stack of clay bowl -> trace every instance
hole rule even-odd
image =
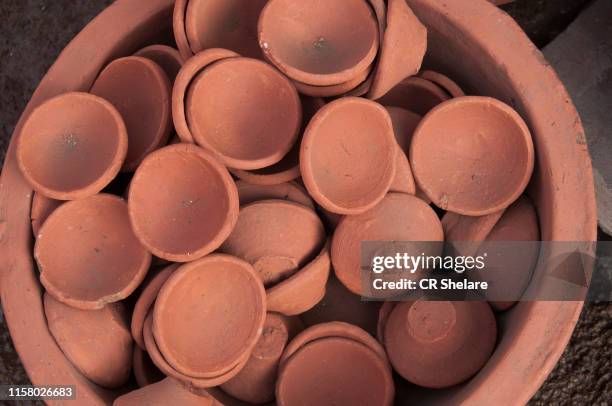
[[[511,341],[521,332],[516,321],[498,330],[497,324],[520,317],[543,320],[520,305],[497,317],[514,303],[433,301],[426,297],[407,302],[361,301],[360,245],[362,241],[472,241],[476,251],[489,241],[529,241],[550,236],[552,204],[548,164],[555,154],[547,153],[532,201],[523,195],[534,169],[535,155],[531,132],[519,112],[496,98],[465,95],[448,64],[434,63],[421,68],[425,56],[462,65],[464,57],[446,52],[470,45],[476,34],[456,45],[457,20],[479,9],[470,2],[449,1],[449,8],[423,0],[266,0],[152,0],[148,2],[118,1],[76,39],[46,77],[19,127],[3,175],[0,215],[0,240],[5,260],[22,251],[32,254],[24,219],[30,203],[6,205],[6,199],[30,198],[34,256],[45,293],[27,271],[30,263],[14,259],[3,275],[2,299],[15,342],[34,383],[76,384],[79,403],[130,405],[155,404],[208,405],[216,404],[341,405],[385,405],[443,399],[449,404],[464,403],[473,394],[476,404],[496,404],[501,399],[479,390],[509,358],[512,371],[524,371],[513,364],[540,361],[518,356]],[[518,296],[526,285],[538,252],[522,256],[524,275],[487,275],[494,289],[510,289]],[[494,87],[476,86],[471,73],[456,76],[483,94],[511,97]],[[149,42],[172,23],[175,34],[160,45]],[[468,54],[481,48],[469,46],[465,62],[478,73],[482,67]],[[488,71],[476,77],[495,83],[505,82]],[[494,390],[526,380],[510,378]],[[492,15],[496,9],[487,4],[478,6]],[[551,148],[540,135],[538,148]],[[578,184],[569,172],[563,181]],[[562,125],[564,117],[546,120]]]

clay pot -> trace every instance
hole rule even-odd
[[[168,77],[159,65],[149,59],[136,56],[131,56],[114,60],[101,72],[91,88],[91,93],[107,100],[115,106],[125,121],[128,134],[128,150],[122,170],[127,171],[134,171],[147,154],[167,143],[171,128],[171,114],[170,101],[171,87]]]
[[[443,89],[452,97],[460,97],[465,96],[465,92],[451,79],[447,76],[435,71],[425,70],[419,73],[419,77],[430,81],[437,85]]]
[[[469,242],[467,244],[452,247],[457,255],[476,255],[479,245],[472,242],[484,241],[503,214],[505,210],[500,211],[481,216],[465,216],[451,212],[446,212],[441,221],[444,230],[445,240],[449,242]]]
[[[201,257],[217,249],[232,231],[237,220],[239,204],[237,191],[233,181],[227,170],[205,151],[195,145],[187,144],[178,144],[165,147],[147,156],[135,173],[130,186],[128,204],[131,223],[137,236],[148,249],[158,257],[177,262],[187,262]]]
[[[376,205],[386,194],[393,180],[395,169],[396,146],[391,120],[385,109],[376,103],[361,98],[347,97],[331,102],[317,112],[306,129],[302,143],[300,155],[300,165],[303,181],[311,196],[324,208],[337,214],[358,214]]]
[[[143,335],[143,328],[145,320],[158,295],[159,291],[170,275],[178,268],[179,264],[171,264],[160,270],[151,276],[144,286],[135,304],[131,320],[131,333],[136,343],[141,349],[146,350]]]
[[[147,46],[139,50],[134,55],[149,59],[161,67],[166,74],[171,83],[174,82],[175,79],[184,62],[184,60],[177,49],[164,45],[155,44]]]
[[[17,141],[16,155],[21,172],[30,185],[39,193],[49,198],[60,200],[71,200],[84,198],[98,193],[116,176],[126,156],[128,140],[125,124],[118,111],[108,102],[98,97],[84,93],[71,92],[60,95],[48,100],[32,111],[24,123]]]
[[[391,117],[395,138],[401,149],[404,153],[408,154],[414,132],[422,118],[422,117],[413,112],[400,107],[389,106],[385,106],[385,108]]]
[[[401,193],[390,193],[375,207],[359,215],[344,217],[334,232],[331,249],[332,265],[339,280],[351,291],[356,294],[361,295],[366,293],[362,284],[361,265],[361,241],[408,241],[429,242],[444,241],[441,223],[433,209],[421,200],[413,196]],[[422,248],[427,253],[435,256],[442,247],[432,246]],[[421,255],[420,251],[414,255]],[[406,277],[405,273],[399,276]]]
[[[100,194],[88,198],[65,203],[54,211],[40,229],[34,248],[34,254],[39,267],[41,282],[48,292],[58,300],[71,306],[82,309],[99,309],[108,303],[119,301],[130,295],[144,279],[151,261],[151,255],[139,242],[130,226],[127,207],[123,199],[112,195]]]
[[[236,185],[238,192],[240,204],[241,206],[263,200],[277,199],[280,200],[286,200],[301,204],[311,209],[315,209],[314,203],[304,188],[296,182],[290,182],[273,185],[260,185],[252,184],[242,181],[237,181]]]
[[[495,346],[497,331],[495,318],[487,302],[462,301],[458,302],[420,300],[415,302],[403,302],[396,305],[389,316],[384,331],[384,344],[393,368],[405,379],[418,385],[433,388],[448,387],[462,382],[470,378],[487,362]]]
[[[428,113],[432,108],[445,101],[450,99],[449,95],[442,89],[434,83],[419,77],[414,76],[405,79],[376,101],[386,106],[391,106],[400,107],[413,112],[422,116]]]
[[[265,318],[265,293],[261,282],[252,266],[246,262],[228,255],[214,254],[182,266],[170,276],[159,292],[153,312],[153,331],[157,345],[163,356],[174,369],[191,377],[212,378],[226,373],[234,368],[244,357],[250,353],[260,337]]]
[[[324,86],[316,86],[296,81],[294,83],[297,90],[302,94],[314,97],[332,97],[342,95],[351,91],[361,84],[369,75],[371,71],[370,66],[367,69],[359,73],[353,78],[351,80],[334,85]]]
[[[314,211],[300,204],[283,200],[264,200],[246,205],[241,207],[236,225],[232,233],[221,247],[221,251],[241,258],[253,265],[259,277],[267,288],[291,276],[318,254],[325,240],[325,231],[322,223]]]
[[[175,41],[180,54],[185,61],[188,61],[194,54],[190,46],[186,33],[185,22],[188,0],[175,0],[173,9],[172,24],[173,32]]]
[[[122,303],[112,303],[99,310],[79,310],[61,303],[48,294],[44,294],[44,308],[49,330],[65,355],[80,372],[93,382],[103,387],[110,388],[117,388],[126,383],[130,375],[132,359],[132,340],[127,324],[127,317],[125,309]]]
[[[263,328],[262,334],[243,369],[233,378],[220,386],[223,391],[234,398],[253,404],[263,404],[274,400],[275,387],[279,362],[287,343],[303,328],[299,319],[291,318],[274,313],[268,313]]]
[[[395,169],[395,173],[391,186],[390,184],[389,192],[394,192],[405,193],[413,195],[415,194],[416,190],[415,182],[413,177],[411,168],[405,153],[398,147],[397,150],[395,162],[396,167]]]
[[[34,193],[32,200],[31,215],[30,213],[31,220],[32,230],[35,237],[37,236],[40,229],[50,214],[58,207],[64,202],[48,198],[38,193]]]
[[[375,73],[371,87],[368,94],[369,99],[379,99],[404,79],[417,73],[420,69],[427,47],[427,29],[419,20],[412,11],[405,0],[389,0],[387,6],[387,22]]]
[[[113,406],[128,406],[151,405],[169,405],[174,404],[184,406],[213,406],[220,405],[212,396],[208,395],[204,392],[199,392],[191,391],[172,378],[165,378],[159,382],[137,389],[119,397],[114,401]]]
[[[414,134],[410,151],[410,160],[415,178],[419,186],[434,203],[442,209],[470,216],[479,216],[496,212],[506,208],[522,194],[533,172],[534,160],[533,144],[529,130],[521,117],[509,106],[495,99],[484,97],[467,96],[450,100],[435,108],[420,123]]]
[[[301,104],[296,90],[292,83],[284,76],[267,64],[258,60],[247,58],[227,58],[207,67],[189,85],[186,103],[186,113],[190,130],[196,143],[209,150],[224,164],[230,167],[240,169],[259,169],[279,162],[290,150],[297,139],[301,123]]]
[[[348,82],[371,65],[377,53],[379,43],[377,22],[367,2],[363,0],[315,1],[306,3],[293,0],[269,0],[261,13],[259,20],[259,42],[265,56],[278,68],[289,77],[305,84],[317,86],[328,86]]]
[[[132,367],[135,379],[139,387],[144,387],[163,380],[165,376],[154,364],[145,350],[141,349],[138,345],[134,347],[132,362]]]
[[[331,265],[329,250],[329,242],[323,248],[320,254],[300,270],[283,281],[271,287],[266,290],[267,307],[268,311],[278,312],[288,316],[304,313],[321,301],[325,294],[325,288],[330,271]]]

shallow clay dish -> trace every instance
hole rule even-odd
[[[422,118],[421,116],[413,112],[400,107],[390,106],[385,106],[385,108],[391,117],[395,138],[400,147],[404,153],[408,155],[413,134]]]
[[[78,199],[93,195],[101,190],[116,176],[124,161],[128,147],[128,140],[126,127],[120,114],[109,102],[90,94],[73,92],[63,94],[50,99],[31,112],[24,123],[17,142],[17,158],[20,170],[24,177],[37,192],[49,198],[60,200],[69,200]]]
[[[163,69],[171,83],[173,83],[184,62],[184,60],[177,49],[166,45],[154,44],[145,47],[136,52],[134,55],[146,58],[151,60],[161,67]]]
[[[304,135],[300,155],[300,165],[303,181],[311,196],[324,208],[337,214],[355,214],[363,212],[377,204],[387,192],[395,174],[395,160],[397,149],[390,117],[384,108],[377,103],[360,98],[348,97],[331,102],[318,111],[309,124]]]
[[[435,108],[421,121],[414,134],[410,151],[410,162],[419,187],[439,208],[465,215],[479,216],[496,212],[506,208],[522,194],[532,175],[534,164],[534,148],[529,130],[521,117],[510,107],[502,102],[488,97],[467,96],[450,100]]]
[[[52,212],[64,202],[62,201],[48,198],[43,195],[35,192],[32,201],[31,215],[31,220],[32,230],[35,237],[37,236],[41,226]]]
[[[314,203],[304,188],[299,184],[295,182],[290,182],[273,185],[263,185],[251,184],[244,181],[237,181],[236,185],[239,197],[239,201],[241,206],[263,200],[277,199],[280,200],[286,200],[301,204],[311,209],[315,209]]]
[[[428,80],[414,76],[405,79],[376,101],[386,106],[391,106],[400,107],[423,116],[436,106],[441,103],[451,98],[443,89]]]
[[[302,94],[314,97],[332,97],[342,95],[350,92],[362,83],[367,78],[371,71],[370,67],[367,69],[359,73],[353,78],[351,80],[334,85],[324,86],[316,86],[296,81],[294,81],[297,90]]]
[[[373,12],[368,3],[363,0],[310,1],[306,3],[294,0],[269,0],[261,13],[259,21],[259,42],[265,56],[277,67],[291,78],[305,84],[317,86],[328,86],[347,82],[366,70],[373,62],[378,50],[378,24]]]
[[[136,56],[115,59],[100,74],[91,88],[91,93],[107,100],[115,106],[125,121],[128,134],[128,152],[122,170],[127,171],[133,171],[150,152],[166,144],[171,130],[171,114],[170,99],[171,87],[168,77],[159,65],[149,59]]]
[[[165,147],[147,156],[136,172],[130,185],[128,204],[131,222],[136,234],[145,246],[158,257],[172,261],[181,262],[191,261],[217,249],[232,231],[238,216],[238,196],[235,184],[227,170],[203,149],[191,144],[178,144]]]
[[[134,348],[132,360],[132,368],[135,379],[139,387],[144,387],[160,381],[166,377],[155,365],[150,358],[147,352],[137,345]]]
[[[115,406],[129,406],[152,405],[170,405],[172,404],[184,406],[211,406],[220,405],[213,397],[202,392],[196,393],[188,389],[172,378],[167,378],[137,390],[132,391],[117,398],[113,404]]]
[[[131,294],[144,279],[151,261],[151,255],[138,240],[130,227],[127,206],[124,200],[112,195],[100,194],[88,198],[65,203],[54,211],[40,229],[34,248],[34,254],[40,270],[40,279],[47,291],[57,299],[71,306],[83,309],[99,309],[108,303],[122,300]]]
[[[420,71],[419,76],[434,83],[439,86],[447,92],[450,96],[455,97],[460,97],[465,96],[465,92],[461,88],[460,86],[447,76],[438,72],[433,71],[429,70],[425,70],[421,72]]]
[[[187,8],[188,0],[175,0],[173,3],[174,5],[172,13],[172,27],[175,41],[179,52],[184,60],[187,61],[194,56],[194,54],[190,46],[186,33],[185,21]]]
[[[408,158],[404,152],[398,147],[395,162],[395,174],[392,182],[389,188],[389,192],[394,192],[405,193],[414,195],[416,192],[416,186]]]
[[[190,131],[196,143],[210,151],[224,164],[230,167],[240,169],[259,169],[279,162],[290,150],[297,139],[301,123],[301,105],[299,97],[291,81],[267,64],[258,60],[247,58],[227,58],[210,65],[194,78],[188,89],[185,108]]]

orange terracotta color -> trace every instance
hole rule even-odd
[[[132,362],[132,369],[137,385],[141,388],[163,380],[165,376],[155,365],[152,361],[147,352],[136,345],[134,348]]]
[[[460,97],[465,96],[465,92],[451,79],[447,76],[435,71],[427,70],[419,72],[419,76],[437,85],[446,91],[450,96],[455,97]]]
[[[410,151],[410,160],[415,178],[420,189],[440,208],[465,215],[479,216],[496,212],[506,208],[523,193],[532,175],[534,164],[534,148],[530,133],[524,121],[512,108],[500,101],[487,97],[467,96],[450,100],[433,109],[420,123],[414,134]],[[444,145],[443,150],[438,147]]]
[[[388,0],[387,9],[387,23],[373,81],[367,98],[379,99],[404,79],[417,73],[420,69],[427,47],[427,29],[419,20],[412,11],[405,0]]]
[[[465,216],[451,212],[447,212],[444,216],[441,221],[444,231],[446,241],[461,241],[484,241],[502,216],[505,210],[501,210],[484,216]]]
[[[186,102],[186,113],[190,130],[196,143],[210,151],[224,164],[230,167],[240,169],[259,169],[279,162],[289,151],[297,139],[301,123],[301,104],[296,90],[291,81],[267,64],[258,60],[247,58],[227,58],[207,67],[193,80],[189,87]]]
[[[296,272],[318,254],[325,241],[325,231],[322,223],[314,211],[300,204],[283,200],[265,200],[249,204],[241,207],[237,223],[232,233],[221,247],[221,251],[241,258],[252,264],[266,287],[271,286],[287,278]]]
[[[127,206],[123,199],[112,195],[100,194],[88,198],[65,203],[54,211],[40,229],[34,248],[34,254],[40,270],[40,281],[49,293],[58,300],[71,306],[82,309],[98,309],[109,303],[121,300],[130,295],[143,280],[148,270],[151,260],[151,256],[140,243],[130,227]]]
[[[267,307],[268,311],[278,312],[290,316],[304,313],[321,301],[325,294],[325,287],[330,273],[331,263],[329,252],[329,242],[323,248],[320,254],[297,272],[281,282],[271,287],[266,290]]]
[[[32,230],[35,237],[37,236],[41,226],[52,212],[64,202],[48,198],[38,193],[34,193],[32,201],[32,206],[30,215],[31,219]]]
[[[419,77],[414,76],[405,79],[376,101],[386,106],[400,107],[413,112],[422,116],[426,114],[433,108],[439,104],[451,98],[446,92],[434,83]]]
[[[177,49],[166,45],[154,44],[145,47],[136,52],[134,55],[146,58],[151,60],[157,64],[163,69],[171,83],[174,82],[175,79],[184,62],[184,60]]]
[[[88,197],[100,191],[117,175],[126,156],[128,145],[127,131],[121,115],[110,103],[96,96],[84,93],[72,92],[54,97],[39,106],[31,112],[24,123],[17,141],[16,155],[21,173],[33,188],[44,196],[58,200],[72,200]]]
[[[204,150],[192,144],[178,144],[165,147],[147,156],[136,172],[132,180],[129,192],[128,205],[131,223],[137,236],[148,249],[158,257],[177,262],[187,262],[201,257],[217,249],[230,234],[237,220],[239,204],[237,191],[234,182],[226,169]]]
[[[253,349],[260,336],[265,318],[265,293],[261,282],[252,266],[244,261],[228,255],[214,254],[182,266],[170,276],[159,292],[153,312],[153,331],[158,348],[166,360],[175,370],[192,377],[210,378],[224,374],[231,370]],[[183,317],[176,317],[177,313]]]
[[[188,0],[174,0],[174,6],[172,16],[172,27],[175,41],[177,45],[180,54],[185,61],[187,61],[194,56],[189,43],[186,32],[185,23]]]
[[[91,93],[107,100],[115,106],[125,121],[128,134],[128,150],[122,171],[134,171],[146,155],[167,143],[171,128],[171,108],[170,104],[171,86],[168,77],[159,65],[149,59],[136,56],[132,56],[116,59],[104,68],[92,86]]]
[[[397,302],[387,301],[381,305],[378,315],[378,319],[376,331],[376,337],[379,342],[384,344],[385,328],[389,317],[393,310],[397,304]]]
[[[197,394],[191,391],[172,378],[166,378],[161,381],[133,391],[121,396],[114,401],[113,406],[167,405],[196,406],[213,406],[220,405],[212,396],[201,393]]]
[[[416,193],[416,187],[411,168],[405,153],[398,147],[395,163],[396,166],[395,171],[395,175],[388,192],[394,192],[405,193],[413,195]]]
[[[322,216],[328,231],[333,231],[337,226],[343,216],[339,214],[331,212],[327,210],[320,206],[317,206],[318,209]]]
[[[378,50],[378,26],[373,12],[366,0],[337,0],[332,2],[319,0],[306,3],[293,0],[270,0],[263,9],[259,21],[259,43],[266,57],[280,70],[296,81],[315,86],[329,86],[349,81],[369,67],[373,62]]]
[[[56,300],[48,294],[44,294],[44,307],[49,329],[55,340],[66,356],[79,371],[96,384],[108,388],[116,388],[126,383],[130,375],[132,359],[132,339],[128,329],[126,310],[122,303],[112,303],[99,310],[79,310],[66,305]]]
[[[277,199],[282,200],[286,200],[301,204],[311,209],[315,209],[314,203],[304,188],[296,182],[290,182],[273,185],[262,185],[252,184],[242,181],[237,181],[236,186],[238,191],[240,204],[241,206],[263,200]]]
[[[355,77],[348,81],[333,85],[325,86],[316,86],[296,81],[293,82],[297,90],[302,94],[314,97],[332,97],[342,95],[351,91],[361,84],[369,75],[371,71],[371,67],[369,67],[362,72],[358,73]]]
[[[400,147],[405,154],[409,153],[410,146],[414,132],[422,118],[422,117],[413,112],[400,107],[388,106],[385,107],[391,118],[393,126],[395,138]]]
[[[324,208],[337,214],[354,214],[361,213],[377,204],[387,192],[395,174],[396,145],[391,120],[385,109],[378,104],[361,98],[347,97],[329,103],[317,112],[306,129],[302,143],[300,155],[300,165],[303,181],[311,196]]]

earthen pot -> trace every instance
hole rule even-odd
[[[387,22],[372,84],[368,94],[370,99],[379,99],[404,79],[416,74],[420,69],[427,47],[427,30],[410,8],[405,0],[389,0],[387,4]]]
[[[331,249],[332,265],[339,280],[353,293],[360,295],[366,293],[362,284],[361,265],[361,241],[401,241],[438,242],[444,240],[443,230],[439,219],[433,209],[420,199],[411,195],[400,193],[389,193],[377,206],[359,215],[344,217],[334,232]],[[441,246],[434,245],[421,248],[432,255],[441,250]],[[415,255],[422,254],[420,249]],[[386,273],[379,276],[384,278]],[[405,273],[399,276],[406,277]]]
[[[451,98],[442,88],[430,81],[416,76],[412,76],[403,80],[383,96],[376,101],[386,106],[400,107],[422,116],[426,114],[433,108],[439,104]]]
[[[277,163],[286,155],[296,142],[301,124],[301,103],[295,87],[288,79],[265,62],[248,58],[226,58],[207,67],[193,79],[188,90],[185,109],[190,131],[196,143],[213,153],[221,162],[229,167],[240,169],[258,169]]]
[[[136,345],[133,352],[132,365],[133,372],[137,385],[142,388],[160,381],[166,377],[155,365],[152,361],[147,352]]]
[[[367,69],[359,73],[353,78],[345,82],[333,85],[323,86],[316,86],[296,81],[294,83],[296,88],[301,94],[313,97],[333,97],[349,93],[366,80],[372,70],[369,66]]]
[[[470,216],[479,216],[496,212],[506,208],[522,194],[531,177],[534,165],[534,148],[530,133],[524,121],[512,108],[500,101],[486,97],[467,96],[450,100],[435,108],[421,121],[414,134],[410,151],[410,161],[417,184],[433,202],[442,209]]]
[[[409,153],[410,146],[414,132],[423,117],[413,112],[400,107],[390,106],[385,106],[385,108],[391,117],[395,138],[402,151],[407,154]]]
[[[194,56],[189,43],[186,32],[185,22],[188,0],[175,0],[172,14],[172,28],[176,44],[179,52],[185,61],[187,61]]]
[[[253,265],[259,277],[266,287],[270,287],[292,275],[318,254],[325,241],[325,231],[322,223],[314,211],[300,204],[284,200],[262,200],[241,207],[237,223],[232,233],[221,247],[221,251],[241,258]]]
[[[322,300],[325,294],[325,287],[330,273],[331,263],[329,252],[329,243],[327,243],[317,257],[310,262],[294,274],[266,290],[267,307],[268,311],[272,311],[291,316],[306,312]]]
[[[404,378],[411,382],[424,387],[437,388],[448,387],[462,382],[474,375],[487,362],[494,348],[497,336],[496,320],[487,302],[464,301],[458,302],[420,300],[413,302],[403,302],[396,305],[389,316],[384,331],[384,344],[393,368]]]
[[[239,201],[241,206],[263,200],[277,199],[280,200],[286,200],[301,204],[311,209],[315,209],[314,203],[304,188],[299,184],[295,182],[289,182],[273,185],[263,185],[251,184],[244,181],[237,181],[236,185],[239,197]]]
[[[236,187],[228,171],[209,154],[199,147],[189,144],[177,144],[165,147],[147,156],[135,173],[130,186],[128,202],[131,223],[137,236],[148,249],[158,257],[177,262],[187,262],[201,257],[218,248],[231,232],[237,220],[239,204]]]
[[[117,398],[113,403],[113,406],[167,405],[196,406],[213,406],[220,405],[212,396],[208,395],[204,392],[195,393],[182,385],[174,379],[168,377],[160,381],[130,392]]]
[[[184,60],[177,49],[166,45],[154,44],[145,47],[136,52],[134,55],[146,58],[151,60],[161,67],[163,69],[171,83],[173,83],[184,62]]]
[[[112,303],[99,310],[80,310],[66,305],[58,301],[48,294],[44,294],[44,308],[49,330],[63,352],[77,369],[93,382],[103,387],[110,388],[117,388],[126,383],[130,375],[132,360],[132,339],[128,328],[126,310],[122,303]]]
[[[430,81],[437,85],[443,89],[452,97],[460,97],[465,96],[465,92],[461,88],[460,86],[447,76],[441,73],[429,70],[425,70],[420,72],[418,76],[422,78]]]
[[[210,378],[229,372],[247,354],[251,352],[260,336],[265,318],[265,293],[261,282],[252,266],[245,261],[225,254],[214,254],[199,260],[183,265],[171,275],[161,289],[156,300],[153,315],[153,331],[158,348],[170,365],[179,372],[193,377]]]
[[[144,322],[157,297],[159,291],[170,275],[178,268],[179,264],[171,264],[153,274],[145,283],[143,288],[135,304],[132,315],[131,322],[131,333],[136,343],[141,349],[146,350],[143,335],[143,330]]]
[[[362,213],[380,202],[389,189],[395,174],[395,161],[397,149],[390,117],[384,108],[378,104],[361,98],[347,97],[331,102],[318,111],[309,124],[303,137],[300,155],[300,167],[303,181],[311,196],[324,208],[337,214],[355,214]]]
[[[299,319],[291,318],[275,313],[267,313],[262,333],[247,362],[243,369],[233,378],[220,386],[223,391],[234,398],[253,404],[263,404],[274,400],[275,387],[279,362],[287,343],[303,328]]]
[[[40,229],[50,214],[58,207],[64,202],[62,201],[48,198],[43,195],[38,193],[34,193],[32,200],[31,215],[30,213],[31,220],[32,230],[35,237],[37,236]]]
[[[109,303],[118,301],[130,295],[144,279],[151,261],[151,256],[136,237],[130,226],[127,205],[121,198],[112,195],[100,194],[88,198],[65,203],[54,211],[40,229],[34,248],[34,253],[40,272],[40,279],[47,292],[60,301],[74,307],[82,309],[98,309]]]
[[[377,19],[366,0],[313,1],[306,3],[293,0],[269,0],[261,13],[259,21],[259,43],[266,58],[289,77],[305,84],[317,86],[328,86],[348,82],[371,65],[377,53],[379,44]]]
[[[395,174],[389,189],[389,192],[394,192],[405,193],[413,195],[416,193],[416,186],[408,158],[404,152],[398,147],[397,149],[395,163]]]
[[[147,154],[166,144],[171,130],[171,86],[168,77],[159,65],[149,59],[136,56],[131,56],[114,60],[101,72],[91,88],[91,93],[107,100],[115,106],[125,121],[128,134],[128,151],[122,170],[127,171],[134,171]]]
[[[376,337],[380,343],[384,344],[385,328],[389,317],[393,310],[397,304],[397,302],[389,301],[385,301],[380,308],[378,315],[378,320],[376,330]]]
[[[69,200],[85,198],[99,192],[116,176],[124,162],[128,147],[128,140],[126,127],[120,114],[110,103],[99,97],[85,93],[71,92],[54,97],[39,106],[31,112],[24,123],[17,141],[16,157],[21,172],[33,189],[44,196],[58,200]]]

